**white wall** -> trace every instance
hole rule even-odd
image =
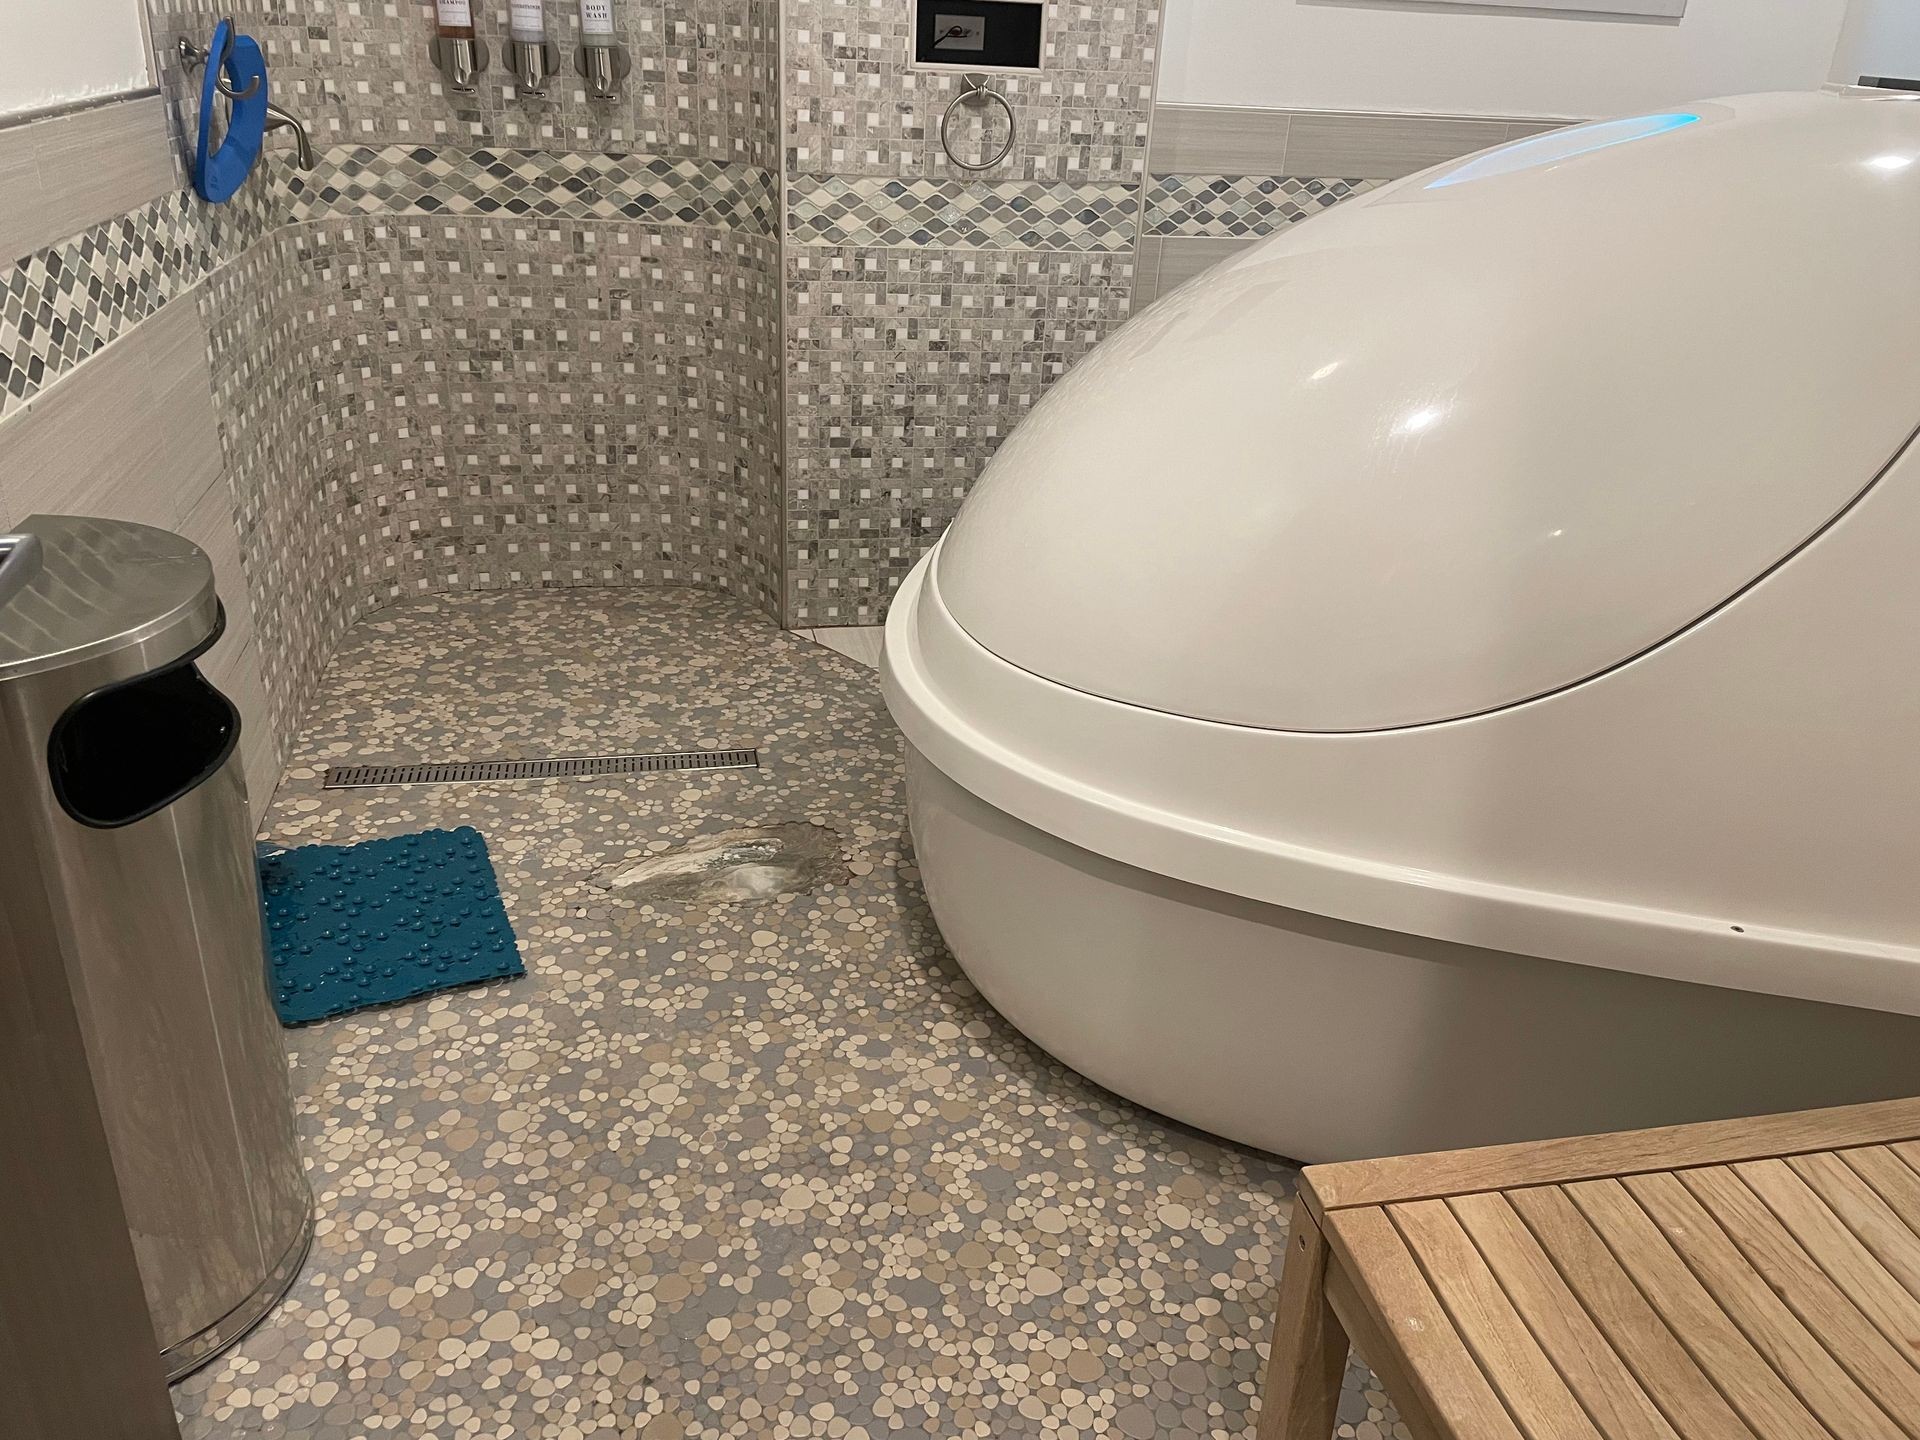
[[[1592,117],[1645,110],[1725,93],[1817,87],[1828,79],[1848,0],[1692,0],[1682,21],[1642,21],[1412,4],[1399,0],[1168,0],[1159,100],[1174,103],[1503,115]],[[1886,5],[1920,11],[1920,0],[1883,0]]]
[[[150,84],[147,48],[142,28],[140,0],[0,0],[0,117],[140,89]]]
[[[1833,77],[1849,84],[1866,75],[1920,79],[1920,0],[1855,0],[1836,55]]]

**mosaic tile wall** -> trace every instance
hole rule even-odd
[[[773,605],[777,508],[771,477],[776,438],[770,402],[775,331],[775,241],[701,224],[674,229],[550,220],[459,221],[386,217],[315,226],[315,240],[354,257],[339,300],[344,347],[339,413],[361,445],[342,461],[348,501],[364,508],[380,592],[660,583],[712,586]]]
[[[225,12],[267,47],[277,99],[306,122],[321,156],[312,173],[278,164],[233,207],[212,210],[183,195],[163,198],[73,259],[15,281],[20,300],[0,312],[0,408],[43,381],[35,347],[68,361],[170,300],[192,291],[205,323],[224,448],[276,716],[290,736],[335,642],[353,620],[401,596],[424,591],[664,582],[716,586],[776,610],[780,553],[777,128],[778,38],[775,0],[642,0],[618,6],[636,68],[618,101],[590,101],[571,75],[544,101],[518,96],[497,67],[473,98],[449,95],[425,57],[431,5],[350,0],[148,0],[157,58],[178,142],[197,113],[197,84],[172,51],[178,36],[202,43]],[[104,268],[128,279],[107,289],[98,327],[60,309]],[[504,4],[485,8],[482,29],[497,42],[507,26]],[[574,8],[552,5],[550,23],[576,26]]]
[[[902,0],[787,0],[785,6],[787,87],[785,132],[789,172],[795,178],[839,175],[968,179],[946,159],[938,134],[942,114],[954,97],[960,77],[948,72],[918,72],[911,68],[910,6]],[[1048,0],[1042,73],[1035,75],[996,75],[992,81],[1011,101],[1018,121],[1012,154],[986,179],[1138,184],[1144,169],[1160,21],[1158,0],[1108,0],[1101,4]],[[951,137],[962,154],[982,153],[981,126],[1005,124],[996,108],[957,116]]]
[[[329,466],[337,441],[327,434],[321,387],[330,353],[325,321],[332,275],[328,259],[298,232],[281,228],[200,286],[195,298],[209,341],[208,352],[226,470],[247,575],[262,671],[277,734],[290,745],[315,684],[339,637],[374,601],[358,581],[349,534],[359,517],[348,512]]]
[[[194,302],[204,323],[222,443],[275,719],[290,736],[335,641],[354,619],[404,594],[433,590],[653,582],[715,586],[775,608],[779,565],[776,390],[777,244],[763,227],[663,222],[652,195],[635,223],[524,215],[510,194],[488,215],[449,215],[432,190],[381,195],[382,212],[289,223],[291,215],[357,210],[366,197],[349,192],[322,202],[328,174],[353,169],[352,151],[297,179],[277,167],[233,206],[213,210],[182,194],[171,194],[12,265],[0,280],[0,418],[167,303]],[[748,193],[762,222],[769,202],[765,181],[703,194],[723,210]]]
[[[180,137],[197,107],[197,84],[172,51],[228,10],[268,48],[277,97],[313,130],[322,163],[305,175],[276,159],[235,206],[215,210],[174,194],[13,267],[0,298],[0,414],[164,304],[192,294],[206,327],[224,447],[277,717],[291,734],[316,676],[346,624],[398,596],[426,591],[667,581],[709,585],[748,597],[794,624],[868,623],[955,509],[990,453],[1048,385],[1127,313],[1159,13],[1145,0],[1103,9],[1052,3],[1047,73],[1005,81],[1021,121],[1013,159],[979,181],[946,172],[930,124],[951,97],[952,79],[905,68],[905,6],[788,0],[784,24],[790,109],[777,124],[782,35],[775,0],[642,0],[619,7],[637,67],[622,99],[603,106],[569,80],[546,102],[518,97],[497,69],[474,97],[451,97],[424,58],[430,6],[357,0],[150,0],[159,69]],[[488,9],[493,37],[505,31],[502,4]],[[782,271],[780,225],[794,230]]]
[[[493,51],[494,65],[471,96],[451,94],[427,53],[433,10],[430,0],[146,0],[162,74],[174,99],[178,133],[185,134],[195,114],[196,95],[182,77],[171,47],[182,34],[203,45],[218,18],[229,14],[265,47],[277,99],[309,125],[316,147],[392,144],[640,153],[745,164],[772,171],[777,162],[777,0],[618,0],[615,16],[635,67],[617,99],[592,100],[571,66],[579,29],[576,5],[549,2],[547,23],[564,60],[548,97],[538,100],[516,94],[500,53],[508,29],[506,0],[474,0],[475,26]]]
[[[1161,14],[1155,0],[1119,0],[1099,6],[1048,0],[1042,73],[992,77],[1015,111],[1012,152],[1000,166],[974,177],[948,161],[938,130],[959,82],[954,74],[911,69],[910,8],[903,0],[787,0],[786,37],[786,623],[802,627],[877,623],[904,574],[944,529],[999,443],[1061,373],[1128,316]],[[958,113],[950,137],[961,155],[986,154],[1005,137],[1005,120],[996,107]]]
[[[839,247],[791,252],[788,259],[789,486],[787,519],[789,607],[798,624],[875,624],[906,573],[949,524],[985,462],[1051,384],[1127,316],[1132,270],[1130,254],[973,249]]]

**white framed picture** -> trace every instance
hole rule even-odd
[[[1502,8],[1602,15],[1659,18],[1681,18],[1686,10],[1687,0],[1419,0],[1424,4],[1438,7],[1455,6],[1474,8]]]

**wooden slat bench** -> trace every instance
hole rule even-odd
[[[1296,1201],[1260,1428],[1261,1440],[1327,1440],[1332,1430],[1350,1338],[1421,1440],[1920,1440],[1920,1099],[1743,1120],[1308,1168]]]

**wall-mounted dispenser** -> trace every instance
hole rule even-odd
[[[576,71],[587,80],[589,92],[595,98],[605,99],[617,95],[619,84],[631,72],[631,59],[626,47],[617,40],[613,11],[615,0],[579,0],[581,43],[575,55]]]
[[[544,0],[511,0],[509,62],[519,94],[536,98],[547,96],[549,78],[557,71],[558,54],[547,35]]]
[[[447,78],[449,90],[458,94],[472,94],[476,89],[475,77],[488,68],[490,57],[484,42],[478,39],[473,22],[471,0],[436,0],[436,33],[430,47],[430,53],[435,64]]]
[[[1042,68],[1046,6],[1041,0],[915,0],[912,30],[915,68],[987,72],[1032,72]]]

